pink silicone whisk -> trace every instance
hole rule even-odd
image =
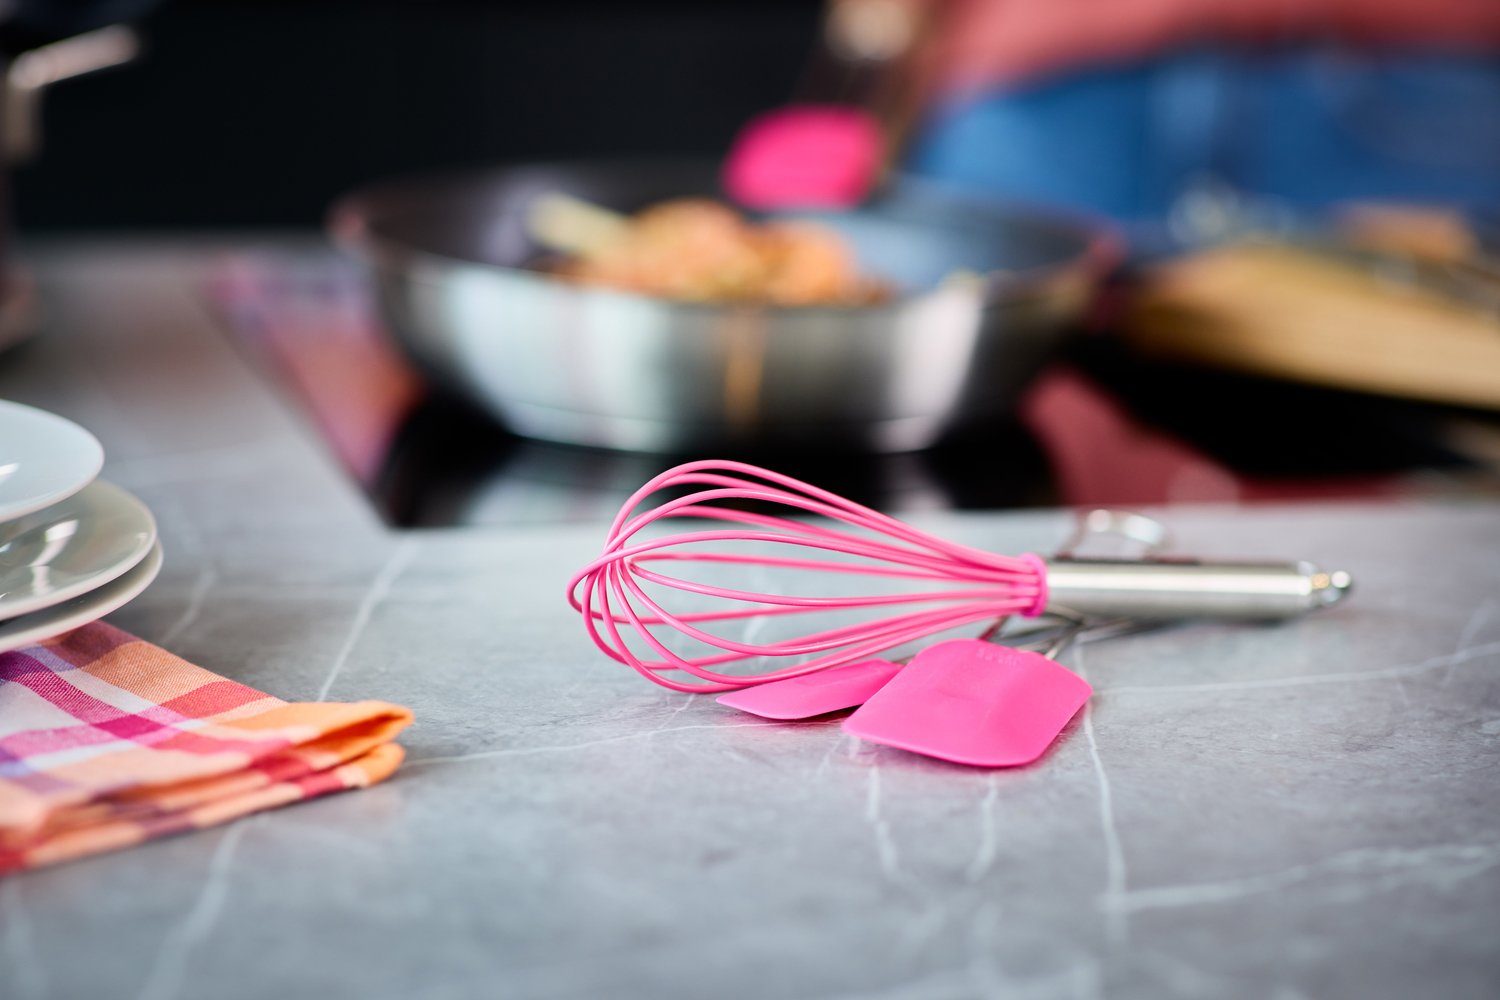
[[[836,667],[936,634],[1012,615],[1036,616],[1051,608],[1071,613],[1160,618],[1199,615],[1276,618],[1337,601],[1350,586],[1347,573],[1323,573],[1307,563],[1206,564],[1185,562],[1090,561],[995,554],[940,538],[817,487],[766,469],[731,461],[695,461],[666,470],[631,495],[609,528],[603,553],[569,582],[569,600],[598,649],[664,687],[683,692],[716,693]],[[836,596],[813,596],[744,589],[677,576],[670,567],[696,566],[819,572],[909,583],[892,592],[869,590]],[[718,634],[705,627],[756,618],[853,611],[868,613],[862,621],[772,641],[750,642]],[[673,611],[668,605],[673,594],[722,600],[720,609]],[[696,641],[697,651],[681,654],[670,648],[657,631],[669,629]],[[655,493],[687,487],[689,492],[636,512]],[[695,521],[694,529],[660,536],[645,529]],[[805,520],[740,507],[746,501],[780,508]],[[763,659],[773,668],[748,674],[743,667]]]

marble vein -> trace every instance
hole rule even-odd
[[[223,834],[211,857],[205,879],[193,905],[183,919],[168,931],[151,963],[137,1000],[174,1000],[181,990],[188,962],[197,946],[209,937],[221,914],[228,896],[234,856],[244,835],[260,818],[256,817],[230,826]]]
[[[831,735],[831,737],[813,772],[816,777],[825,772],[832,758],[842,746],[847,736],[841,729]]]
[[[234,855],[247,830],[264,820],[265,813],[232,825],[222,837],[211,858],[207,876],[193,907],[184,919],[167,933],[152,963],[138,1000],[173,1000],[180,991],[188,962],[195,948],[211,934],[227,900]],[[385,598],[396,578],[414,556],[416,545],[413,539],[405,539],[396,548],[369,588],[358,608],[346,639],[335,658],[317,696],[317,701],[325,700],[376,607]]]
[[[506,757],[553,753],[566,753],[641,739],[649,739],[662,735],[697,730],[720,730],[740,728],[768,728],[777,724],[772,722],[721,723],[697,724],[664,729],[646,729],[579,743],[522,747],[507,747],[476,751],[470,753],[409,759],[403,765],[403,770],[437,764],[451,764]]]
[[[656,728],[657,731],[666,729],[688,708],[692,705],[697,696],[692,693],[685,693],[682,698],[681,702],[675,710],[669,713],[666,717]]]
[[[179,617],[157,640],[157,644],[165,647],[169,646],[192,626],[200,615],[207,597],[218,578],[216,571],[210,566],[205,566],[200,572],[190,592],[183,612]]]
[[[1475,637],[1493,615],[1496,610],[1500,608],[1500,599],[1489,597],[1479,604],[1470,615],[1455,644],[1455,653],[1462,652],[1469,648]]]
[[[1254,690],[1336,683],[1353,683],[1413,676],[1450,666],[1458,665],[1500,653],[1500,640],[1436,656],[1413,664],[1367,671],[1352,671],[1193,684],[1165,685],[1126,685],[1100,689],[1098,693],[1108,695],[1135,695],[1153,693],[1186,693]]]
[[[1102,900],[1105,922],[1106,940],[1112,949],[1123,948],[1128,940],[1128,914],[1118,904],[1126,892],[1128,873],[1114,808],[1112,785],[1102,760],[1094,723],[1095,701],[1091,698],[1084,706],[1082,726],[1097,782],[1099,817],[1105,853],[1106,877]],[[1073,655],[1075,671],[1087,681],[1088,677],[1082,648],[1077,648]]]
[[[972,883],[980,880],[993,866],[998,850],[998,835],[996,810],[998,801],[999,783],[998,774],[991,772],[985,776],[985,793],[978,806],[979,824],[979,840],[974,856],[965,870],[965,878]]]
[[[893,837],[888,819],[883,815],[880,770],[878,763],[872,763],[867,772],[867,786],[865,818],[872,830],[880,869],[886,879],[898,883],[901,879],[899,851]]]
[[[1463,652],[1469,648],[1480,631],[1488,622],[1496,609],[1500,607],[1500,601],[1493,597],[1487,597],[1474,609],[1461,630],[1455,645],[1455,654]],[[1452,678],[1455,664],[1449,664],[1446,669],[1440,686],[1446,686]]]
[[[349,630],[328,674],[316,695],[316,701],[326,701],[332,688],[368,624],[375,609],[386,597],[395,581],[417,553],[416,540],[408,537],[399,543],[366,592],[357,609]]]
[[[1390,848],[1356,848],[1325,859],[1272,872],[1256,874],[1233,879],[1133,890],[1120,899],[1121,908],[1133,912],[1155,909],[1222,904],[1307,883],[1324,876],[1351,876],[1357,878],[1351,887],[1359,897],[1417,882],[1452,885],[1500,866],[1500,844],[1441,844],[1416,849]]]

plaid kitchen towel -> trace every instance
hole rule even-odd
[[[158,836],[215,825],[248,813],[380,781],[395,771],[405,753],[392,739],[412,721],[408,709],[382,702],[291,704],[209,672],[101,621],[40,644],[0,655],[0,874],[127,846]]]

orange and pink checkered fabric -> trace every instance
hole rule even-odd
[[[45,643],[0,655],[0,874],[127,846],[158,836],[211,826],[256,811],[381,781],[395,771],[405,753],[392,739],[412,721],[408,709],[380,702],[292,704],[213,674],[107,624],[96,622]]]

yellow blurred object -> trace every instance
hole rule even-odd
[[[1459,262],[1472,258],[1479,252],[1478,240],[1461,213],[1455,210],[1426,206],[1410,206],[1395,204],[1364,203],[1349,206],[1338,219],[1338,232],[1352,246],[1374,251],[1409,255],[1418,259]]]
[[[584,255],[602,252],[606,247],[623,239],[629,230],[629,221],[625,216],[572,196],[554,192],[539,196],[530,206],[527,221],[528,230],[534,239],[552,249],[563,253]]]
[[[865,305],[881,301],[890,294],[884,284],[860,276],[852,253],[838,233],[812,223],[794,222],[750,223],[729,207],[706,199],[681,199],[650,206],[601,239],[572,240],[575,252],[555,267],[556,274],[583,282],[687,301],[716,302],[764,302],[782,306]]]
[[[1500,315],[1445,296],[1430,288],[1393,280],[1336,255],[1286,245],[1242,244],[1211,249],[1167,264],[1152,276],[1128,310],[1123,327],[1128,342],[1144,354],[1346,389],[1465,405],[1500,409]]]

